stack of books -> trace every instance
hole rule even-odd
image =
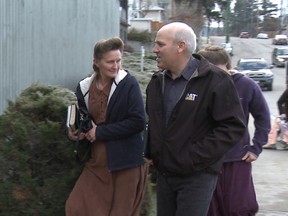
[[[76,131],[74,130],[78,129],[78,108],[76,104],[72,104],[68,106],[67,111],[67,116],[66,125],[68,129],[69,127],[72,131]]]

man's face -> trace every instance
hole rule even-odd
[[[168,29],[160,29],[157,34],[155,40],[155,44],[153,50],[153,51],[156,55],[157,66],[162,69],[166,69],[170,70],[172,64],[173,65],[177,62],[175,62],[177,55],[177,45],[174,41],[174,32]]]

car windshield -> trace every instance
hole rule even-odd
[[[279,49],[278,51],[278,55],[288,55],[288,49]]]
[[[226,43],[226,48],[231,48],[231,44],[230,43]]]
[[[268,67],[267,63],[263,62],[241,62],[239,65],[239,70],[252,70],[267,69]]]
[[[276,35],[275,38],[278,39],[286,39],[288,37],[285,35]]]

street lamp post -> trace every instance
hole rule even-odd
[[[281,5],[280,14],[280,18],[279,16],[280,20],[280,29],[279,34],[282,34],[283,24],[283,10],[282,12],[283,8],[283,0],[281,0]]]

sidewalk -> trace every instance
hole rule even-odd
[[[287,202],[288,198],[288,175],[287,171],[288,161],[288,150],[276,150],[264,149],[257,161],[253,162],[253,173],[254,183],[256,190],[259,207],[260,210],[257,216],[280,216],[288,215],[288,206]]]
[[[259,211],[256,216],[288,216],[288,150],[277,150],[263,149],[263,151],[255,162],[253,162],[253,177],[258,201],[259,205]],[[209,45],[212,42],[206,38],[208,37],[201,37],[201,47]],[[252,117],[249,122],[249,129],[252,137],[254,126]]]
[[[209,38],[202,36],[201,35],[199,42],[199,47],[197,48],[202,49],[204,47],[211,45],[211,40]]]

